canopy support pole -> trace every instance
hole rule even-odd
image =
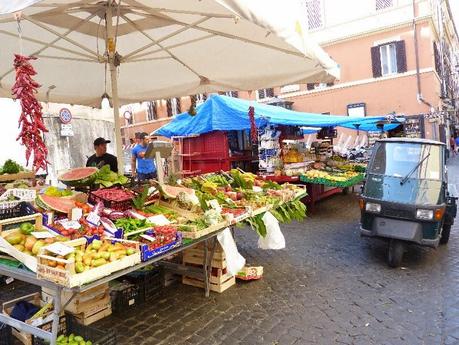
[[[115,44],[116,40],[112,20],[112,2],[109,2],[107,6],[106,19],[106,31],[107,29],[106,45],[110,69],[112,96],[114,119],[114,127],[116,154],[118,162],[118,169],[120,174],[124,174],[124,155],[122,147],[121,129],[119,113],[119,98],[118,91],[117,68],[115,64],[116,47]]]

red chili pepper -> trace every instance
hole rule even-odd
[[[17,140],[26,147],[26,160],[28,165],[31,156],[33,155],[33,167],[34,171],[41,169],[46,169],[48,164],[47,157],[48,152],[43,140],[43,134],[48,131],[43,121],[42,110],[41,106],[35,96],[37,90],[41,85],[31,78],[37,74],[30,61],[35,59],[37,57],[25,56],[15,54],[14,65],[16,72],[16,81],[12,89],[12,94],[14,99],[19,99],[21,103],[22,112],[19,119],[19,124],[20,132]]]

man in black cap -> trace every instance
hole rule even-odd
[[[111,154],[107,153],[107,143],[112,142],[101,137],[98,137],[94,142],[94,146],[95,154],[89,157],[86,164],[87,167],[94,167],[101,168],[105,165],[110,165],[110,170],[117,173],[118,171],[118,166],[117,157]]]

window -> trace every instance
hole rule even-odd
[[[371,55],[372,63],[373,77],[379,77],[399,73],[407,72],[405,44],[404,41],[397,41],[381,45],[376,46],[371,48]]]
[[[168,117],[171,117],[180,113],[181,111],[181,106],[180,99],[178,98],[171,98],[173,99],[168,99],[166,103]]]
[[[325,89],[325,88],[333,86],[335,84],[332,82],[330,83],[308,83],[307,86],[307,90],[318,90]]]
[[[147,106],[147,121],[153,121],[157,119],[157,108],[156,101],[152,101],[154,102],[149,102]]]
[[[392,7],[394,5],[393,0],[376,0],[376,11],[381,10]]]
[[[195,104],[198,105],[199,105],[205,102],[206,99],[205,94],[197,94],[193,97],[195,97]]]
[[[265,89],[261,89],[257,90],[257,97],[258,99],[262,99],[274,97],[274,89],[272,88],[267,88]]]
[[[382,75],[394,74],[397,73],[397,68],[396,47],[394,43],[380,46],[380,55],[381,63]]]
[[[225,92],[224,94],[229,97],[238,98],[238,91],[227,91],[229,92]]]
[[[307,19],[308,29],[311,30],[317,29],[322,27],[323,25],[323,15],[322,0],[306,0],[305,5],[306,3]]]

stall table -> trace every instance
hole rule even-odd
[[[8,315],[0,313],[0,322],[43,339],[49,341],[51,345],[55,345],[58,334],[59,315],[77,294],[84,292],[111,281],[156,262],[160,261],[172,255],[183,251],[201,242],[205,242],[204,249],[204,260],[202,269],[164,261],[163,266],[167,269],[173,270],[176,273],[202,279],[204,277],[205,287],[205,296],[208,297],[210,292],[210,283],[209,279],[211,272],[211,264],[217,243],[217,235],[224,229],[220,229],[212,233],[192,241],[149,260],[128,268],[115,272],[110,275],[97,280],[82,286],[73,288],[66,288],[47,280],[38,279],[35,273],[24,268],[17,268],[8,266],[4,264],[0,264],[0,275],[9,277],[38,286],[53,290],[54,294],[53,303],[54,306],[51,332],[43,330],[20,321],[13,318]],[[73,292],[72,297],[63,305],[61,305],[61,292],[64,290]],[[209,241],[211,246],[208,248]]]

